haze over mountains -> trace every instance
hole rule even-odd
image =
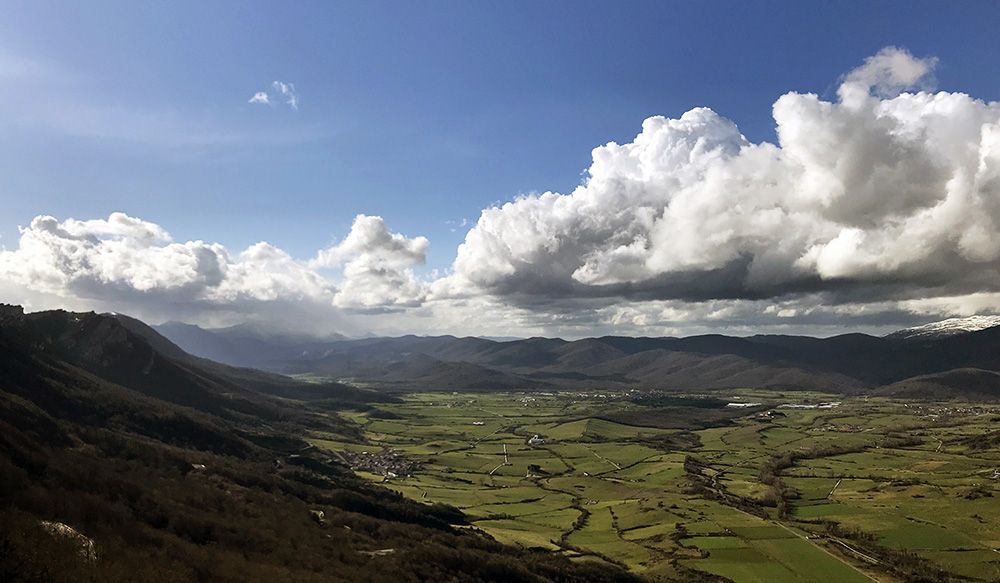
[[[654,338],[606,337],[570,341],[542,338],[505,341],[453,336],[321,340],[248,333],[243,329],[206,330],[190,325],[173,323],[155,327],[165,336],[192,353],[237,366],[254,366],[286,374],[307,374],[393,388],[428,389],[586,388],[634,386],[668,389],[715,389],[753,386],[794,389],[817,389],[844,392],[880,389],[898,394],[918,385],[924,393],[932,383],[947,394],[962,391],[988,395],[999,394],[994,376],[983,371],[1000,371],[1000,330],[994,317],[975,317],[948,321],[897,332],[884,337],[852,333],[823,339],[803,336],[759,335],[742,338],[717,335]],[[961,369],[963,378],[975,377],[979,382],[959,385],[933,375]],[[918,376],[920,381],[900,382]]]
[[[305,334],[274,332],[249,324],[209,330],[194,325],[177,322],[170,322],[153,327],[160,333],[190,353],[219,362],[239,366],[269,369],[297,352],[316,350],[332,342],[347,338],[336,334],[321,338]]]

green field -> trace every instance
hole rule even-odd
[[[368,443],[351,445],[314,435],[313,444],[330,452],[391,449],[420,464],[414,475],[386,480],[386,485],[415,500],[454,505],[469,515],[471,524],[501,541],[563,553],[575,559],[614,562],[648,576],[692,580],[701,571],[739,582],[827,582],[902,581],[916,573],[945,580],[951,575],[981,582],[1000,579],[1000,510],[1000,450],[970,448],[968,441],[1000,424],[1000,409],[968,405],[899,403],[883,399],[845,399],[821,394],[732,391],[716,406],[672,397],[661,403],[634,393],[430,393],[407,395],[402,402],[351,416],[363,427]],[[763,404],[750,409],[725,408],[725,401],[738,398]],[[840,400],[830,408],[783,407]],[[766,465],[776,463],[775,478],[767,478]],[[527,443],[536,434],[544,443]]]

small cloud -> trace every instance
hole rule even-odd
[[[298,110],[298,97],[295,91],[294,85],[290,83],[286,83],[279,81],[274,81],[272,85],[275,91],[285,98],[285,103],[293,109]]]
[[[460,228],[464,228],[470,225],[471,221],[467,218],[463,218],[460,220],[446,220],[444,223],[450,228],[450,232],[455,233]]]
[[[258,91],[248,101],[248,103],[255,104],[270,104],[270,100],[267,93],[262,91]]]
[[[838,92],[841,98],[849,102],[852,95],[864,97],[872,93],[882,99],[894,98],[903,91],[912,88],[920,90],[931,90],[934,86],[933,72],[939,61],[935,58],[917,58],[904,49],[890,46],[882,49],[876,54],[867,58],[863,64],[846,75]]]
[[[299,100],[295,89],[294,84],[280,81],[274,81],[268,89],[256,92],[247,102],[253,104],[269,105],[273,106],[282,102],[293,110],[298,110]]]
[[[8,53],[0,46],[0,92],[4,106],[0,114],[0,133],[15,128],[51,135],[98,140],[111,144],[127,143],[167,149],[194,147],[238,147],[262,143],[277,144],[297,144],[318,139],[323,132],[316,126],[287,124],[283,127],[237,128],[192,111],[179,111],[171,104],[121,102],[110,98],[104,86],[89,72],[37,57]],[[247,100],[252,104],[282,105],[287,98],[279,98],[262,91],[254,94]]]

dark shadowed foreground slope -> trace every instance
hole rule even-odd
[[[18,307],[0,306],[0,581],[222,581],[627,581],[635,579],[619,569],[503,546],[475,532],[454,527],[465,519],[454,507],[421,505],[359,480],[343,468],[315,453],[299,437],[305,428],[356,437],[353,427],[328,411],[336,404],[360,407],[379,396],[334,384],[310,385],[269,374],[223,366],[193,358],[139,322],[121,317],[53,312],[25,315]]]

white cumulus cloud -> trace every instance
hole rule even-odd
[[[298,260],[274,245],[262,241],[238,253],[230,253],[222,244],[199,241],[177,242],[158,224],[116,212],[106,219],[61,221],[51,216],[39,216],[21,230],[16,249],[0,250],[0,285],[6,300],[31,302],[44,296],[46,306],[61,303],[78,307],[86,305],[169,318],[184,314],[238,313],[255,315],[272,308],[278,318],[282,308],[311,311],[317,317],[334,317],[343,307],[382,311],[420,304],[427,286],[414,275],[411,267],[423,263],[428,243],[426,237],[409,238],[389,230],[381,217],[358,216],[348,236],[339,244],[319,252],[315,260]],[[338,277],[322,271],[329,267],[343,268]]]
[[[343,267],[344,281],[334,297],[334,303],[340,307],[362,309],[380,309],[420,305],[426,295],[426,283],[419,280],[413,272],[413,267],[424,264],[429,243],[425,237],[408,238],[401,234],[391,232],[381,217],[357,215],[347,237],[337,244],[319,252],[312,265],[319,267]]]
[[[433,285],[437,298],[487,292],[526,305],[548,298],[615,297],[692,300],[768,298],[819,291],[845,298],[863,295],[883,298],[1000,289],[1000,107],[957,92],[903,92],[907,87],[926,87],[936,61],[916,58],[902,49],[886,48],[844,77],[835,103],[811,94],[787,93],[772,106],[779,143],[750,143],[733,123],[708,108],[696,108],[675,119],[651,116],[631,143],[596,147],[586,181],[569,194],[545,192],[484,210],[458,250],[451,275]]]

